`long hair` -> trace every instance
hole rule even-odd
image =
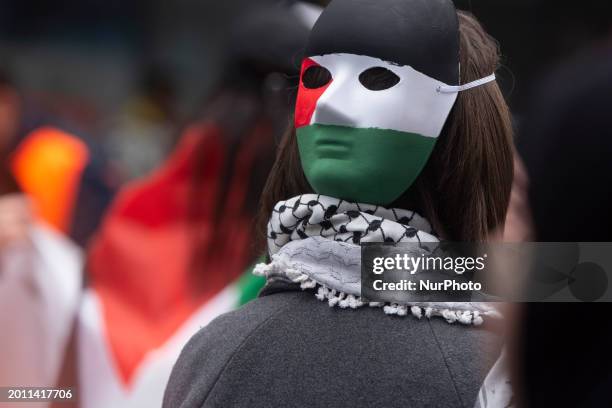
[[[426,166],[413,185],[397,200],[390,206],[417,211],[430,220],[436,232],[444,239],[467,242],[481,242],[486,240],[489,232],[503,224],[508,206],[513,176],[513,152],[511,119],[508,107],[497,83],[494,82],[460,93]],[[258,248],[264,250],[266,224],[276,202],[301,194],[313,192],[302,170],[298,149],[295,129],[292,125],[279,147],[276,160],[264,190],[257,223],[258,229]],[[500,62],[498,43],[486,33],[478,21],[472,15],[458,10],[460,45],[460,83],[467,83],[489,75],[497,70]]]

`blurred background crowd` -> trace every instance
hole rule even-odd
[[[262,251],[253,247],[252,223],[277,144],[288,124],[298,78],[301,48],[325,1],[101,0],[1,0],[0,5],[0,343],[0,385],[79,385],[79,405],[85,407],[133,407],[158,406],[171,366],[184,343],[198,327],[255,296],[262,283],[247,273]],[[507,232],[515,238],[557,241],[609,241],[610,188],[612,83],[612,3],[596,0],[559,2],[551,0],[455,0],[456,7],[474,13],[500,45],[504,61],[497,74],[513,114],[518,152],[523,160],[516,182],[520,183]]]

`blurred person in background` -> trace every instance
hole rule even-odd
[[[59,381],[60,385],[77,387],[80,407],[147,407],[159,405],[172,367],[182,347],[198,329],[223,312],[233,309],[254,297],[264,282],[244,272],[258,256],[254,249],[252,224],[263,187],[274,158],[275,145],[288,123],[291,95],[297,84],[300,56],[310,29],[318,13],[315,7],[292,2],[257,7],[236,19],[228,34],[227,59],[222,80],[203,108],[202,116],[186,129],[176,149],[164,165],[146,178],[127,184],[113,203],[91,245],[87,263],[88,284],[85,290],[76,326]]]
[[[22,192],[7,165],[9,157],[6,132],[0,138],[0,326],[2,330],[0,337],[0,385],[5,386],[36,386],[47,387],[56,383],[76,312],[81,285],[82,255],[77,246],[53,228],[38,220],[32,207],[32,200]],[[7,125],[7,107],[0,104],[0,123]],[[9,406],[0,402],[0,406]]]
[[[12,242],[21,240],[26,237],[31,215],[30,207],[27,198],[23,195],[10,169],[10,146],[16,127],[15,94],[7,94],[8,79],[0,71],[0,247],[4,247]]]
[[[609,36],[607,44],[594,47],[567,61],[548,75],[533,97],[530,109],[521,128],[518,149],[524,160],[528,181],[528,210],[515,222],[521,225],[532,225],[530,234],[537,242],[612,242],[612,104],[612,43]],[[612,407],[612,359],[609,351],[612,335],[609,325],[612,309],[608,303],[526,303],[518,312],[516,328],[518,334],[514,351],[514,383],[521,407]],[[532,222],[525,219],[532,212]],[[581,276],[573,274],[573,278],[579,281]]]
[[[60,232],[66,234],[81,245],[85,245],[100,221],[103,212],[110,201],[114,190],[113,183],[107,168],[103,153],[93,142],[65,129],[71,128],[63,122],[61,118],[52,117],[31,104],[26,97],[22,94],[6,72],[0,71],[0,139],[4,147],[3,167],[11,172],[11,177],[23,192],[29,196],[35,216]]]
[[[56,383],[76,312],[82,279],[82,255],[77,246],[62,234],[70,229],[70,221],[75,210],[78,185],[83,177],[87,152],[83,143],[75,137],[54,127],[37,127],[25,113],[24,100],[6,74],[0,74],[0,325],[2,332],[0,339],[0,383],[4,386],[48,386]]]

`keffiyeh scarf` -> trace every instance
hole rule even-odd
[[[368,242],[399,243],[406,242],[417,243],[421,248],[423,244],[439,242],[429,222],[415,212],[399,209],[390,209],[378,206],[354,203],[321,195],[309,194],[276,203],[268,225],[268,248],[271,259],[270,264],[258,264],[253,272],[270,280],[280,279],[300,283],[302,289],[314,289],[317,299],[328,302],[330,307],[350,308],[354,309],[366,306],[382,308],[386,314],[402,316],[412,315],[418,318],[440,316],[450,323],[458,321],[465,324],[482,324],[484,315],[499,317],[499,313],[488,304],[479,302],[417,302],[402,304],[392,304],[376,302],[365,302],[361,297],[361,250],[359,244]]]

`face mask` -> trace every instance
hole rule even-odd
[[[302,167],[309,182],[317,193],[357,202],[386,205],[397,199],[411,186],[426,164],[457,97],[457,92],[493,80],[494,76],[462,86],[447,85],[459,81],[457,13],[450,2],[437,0],[334,0],[315,25],[303,64],[295,114],[295,124]],[[430,25],[422,23],[424,16],[430,16]],[[398,43],[398,37],[407,40]],[[427,44],[418,43],[418,38]]]

